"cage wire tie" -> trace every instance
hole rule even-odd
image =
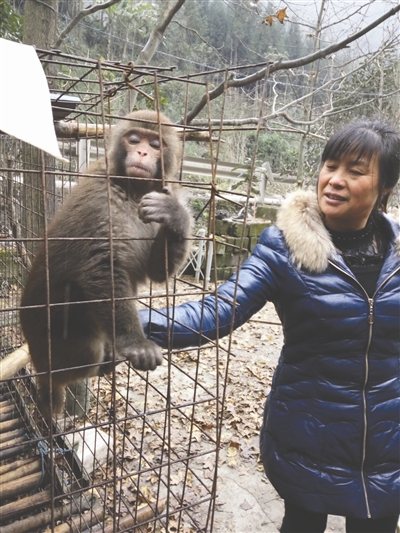
[[[42,473],[40,481],[38,483],[38,487],[42,486],[45,476],[45,455],[49,455],[50,449],[49,443],[46,439],[42,439],[38,441],[37,447],[41,458],[41,469]],[[60,455],[65,455],[66,453],[73,452],[73,448],[65,448],[57,447],[53,448],[54,452]],[[26,433],[27,437],[30,436]]]

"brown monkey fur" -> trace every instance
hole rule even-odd
[[[109,142],[108,161],[110,180],[105,177],[105,160],[98,161],[87,171],[100,176],[79,180],[48,229],[48,264],[50,295],[50,313],[52,392],[50,397],[47,292],[45,245],[40,249],[34,260],[22,298],[20,315],[22,327],[36,371],[43,374],[38,376],[40,407],[47,418],[50,413],[50,398],[53,412],[59,412],[63,407],[65,385],[102,372],[99,363],[112,360],[113,330],[115,322],[115,346],[117,359],[128,358],[134,367],[141,370],[152,370],[162,363],[162,354],[159,346],[145,338],[133,299],[137,295],[138,285],[148,278],[159,283],[176,272],[186,259],[191,228],[191,218],[186,207],[181,201],[178,186],[162,183],[176,178],[182,154],[182,147],[176,131],[167,117],[152,111],[137,111],[120,120],[113,130]],[[115,321],[112,309],[112,287],[114,287],[115,309]],[[109,199],[110,201],[112,245],[110,239]],[[163,160],[164,180],[161,175],[161,159]],[[160,140],[158,118],[162,124]]]

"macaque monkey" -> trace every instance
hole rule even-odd
[[[81,179],[69,196],[49,227],[47,246],[43,245],[34,260],[22,298],[20,315],[22,328],[36,371],[43,374],[38,376],[40,408],[45,416],[49,416],[51,398],[53,412],[59,412],[63,406],[65,385],[102,372],[100,363],[112,360],[112,347],[115,339],[116,359],[127,359],[139,370],[153,370],[162,363],[162,354],[159,346],[145,338],[138,316],[133,298],[137,295],[138,285],[149,279],[158,282],[163,282],[177,271],[187,257],[191,227],[191,217],[182,199],[178,185],[164,182],[176,178],[182,154],[182,147],[176,130],[165,116],[152,111],[137,111],[120,120],[112,130],[108,153],[108,168],[111,178],[107,180],[105,159],[98,161],[86,172],[100,176]],[[51,389],[48,363],[51,358]],[[162,124],[160,137],[158,119]]]

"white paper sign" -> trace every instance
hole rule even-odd
[[[0,130],[32,145],[67,163],[69,161],[61,156],[54,128],[49,89],[46,77],[35,50],[32,46],[25,45],[0,38]]]

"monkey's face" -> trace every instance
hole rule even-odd
[[[129,177],[135,177],[149,179],[161,179],[161,166],[160,162],[161,154],[161,145],[158,134],[150,131],[144,132],[135,130],[131,130],[124,135],[123,141],[126,154],[125,163],[125,175]]]

